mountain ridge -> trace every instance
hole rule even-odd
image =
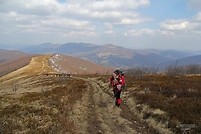
[[[101,65],[88,61],[86,61],[77,57],[70,56],[58,54],[51,54],[52,56],[48,55],[50,54],[42,55],[44,54],[38,55],[30,55],[23,52],[10,50],[6,50],[0,49],[0,77],[10,73],[19,69],[27,65],[31,62],[34,57],[39,57],[43,56],[46,57],[50,57],[48,64],[59,73],[81,74],[104,74],[111,73],[113,69],[114,68],[105,67]]]
[[[118,46],[111,44],[98,45],[90,43],[84,43],[80,42],[78,43],[74,42],[70,42],[68,43],[58,44],[50,43],[46,43],[35,46],[27,47],[29,48],[24,48],[22,51],[29,53],[44,54],[57,53],[72,56],[78,57],[82,59],[97,63],[97,64],[101,64],[105,66],[114,67],[123,67],[127,68],[136,67],[157,67],[164,63],[169,63],[172,61],[191,56],[195,56],[196,54],[189,52],[174,50],[167,50],[145,49],[141,50],[125,48],[120,46]]]

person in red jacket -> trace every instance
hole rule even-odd
[[[122,77],[119,70],[115,70],[113,73],[113,74],[110,78],[110,84],[112,85],[113,89],[114,97],[116,98],[115,103],[115,105],[119,107],[122,101],[120,97],[122,89],[122,87],[125,81]]]

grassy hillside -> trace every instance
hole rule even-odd
[[[74,133],[73,122],[69,120],[70,116],[69,115],[72,107],[76,101],[80,99],[80,97],[83,93],[85,91],[86,85],[84,81],[80,80],[62,77],[55,77],[51,76],[43,75],[49,72],[54,72],[52,68],[48,66],[48,59],[51,57],[47,55],[45,56],[39,56],[32,58],[30,64],[16,71],[2,77],[0,77],[0,127],[0,133],[6,134],[15,133],[68,133]]]
[[[0,49],[0,77],[9,73],[25,66],[29,64],[30,61],[33,56],[34,55],[30,55],[23,52],[11,50],[6,50]]]
[[[137,101],[135,106],[137,111],[141,114],[143,119],[149,121],[147,120],[153,119],[159,123],[165,124],[165,126],[172,129],[176,133],[181,133],[185,129],[190,129],[189,131],[192,133],[201,133],[201,111],[200,113],[201,105],[201,76],[184,76],[170,77],[163,75],[146,75],[144,76],[127,76],[127,87],[130,92],[128,96],[132,98]]]
[[[25,56],[27,57],[20,58],[16,60],[3,64],[0,64],[0,77],[14,71],[23,67],[27,65],[28,65],[31,60],[32,56]]]
[[[74,126],[73,122],[69,120],[70,116],[70,112],[75,102],[80,99],[83,92],[86,87],[85,82],[80,80],[70,79],[59,79],[50,77],[42,76],[38,82],[36,77],[31,80],[36,82],[34,83],[29,82],[25,85],[30,88],[34,87],[39,89],[41,91],[35,92],[28,92],[21,95],[17,95],[12,93],[9,95],[0,95],[1,106],[0,109],[0,120],[1,128],[0,133],[8,134],[9,133],[68,133],[66,132],[73,133]]]

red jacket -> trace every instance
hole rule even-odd
[[[119,76],[121,77],[121,81],[120,81],[123,86],[125,86],[125,79],[124,75]]]
[[[122,78],[119,74],[115,79],[112,75],[109,80],[110,81],[110,85],[114,86],[112,87],[115,88],[117,87],[117,85],[121,85],[125,84],[125,80],[126,79]]]

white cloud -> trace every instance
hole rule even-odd
[[[89,4],[89,8],[93,9],[94,10],[115,10],[122,9],[120,10],[136,9],[140,7],[144,7],[149,5],[149,3],[150,5],[149,0],[139,0],[141,1],[137,0],[103,0],[99,1],[95,0],[96,1],[91,2],[91,0],[88,2],[92,4]]]
[[[156,31],[155,29],[155,34],[166,36],[170,36],[172,37],[176,34],[172,31],[166,30],[158,29]]]
[[[57,12],[58,9],[62,7],[61,6],[56,0],[28,0],[30,1],[24,0],[8,0],[4,2],[0,5],[0,11],[5,12],[13,11],[18,13],[21,14],[31,14],[35,15],[42,16],[50,15],[56,12]]]
[[[194,17],[195,21],[197,21],[201,22],[201,12],[200,12]]]
[[[91,11],[106,11],[121,10],[132,10],[137,9],[141,7],[144,7],[149,6],[150,2],[149,0],[69,0],[65,2],[68,7],[79,7],[83,9],[89,9]]]
[[[89,32],[83,31],[71,31],[67,33],[66,32],[64,33],[60,33],[65,37],[71,37],[84,36],[88,36],[93,37],[97,36],[97,33],[93,31],[87,31]]]
[[[42,20],[41,23],[44,25],[42,26],[51,27],[55,27],[55,26],[62,29],[69,28],[77,30],[85,30],[92,31],[94,30],[94,26],[93,28],[88,21],[81,21],[72,19],[64,18],[50,18],[46,20]]]
[[[197,35],[201,34],[201,17],[200,13],[190,19],[182,20],[179,19],[177,20],[168,20],[161,22],[159,27],[154,29],[145,28],[139,29],[132,29],[127,31],[124,35],[127,36],[141,36],[145,35],[152,36],[162,36],[160,35],[167,36],[171,36],[171,37],[175,36],[179,37],[179,36],[183,37],[181,36],[193,35]]]
[[[142,29],[136,30],[138,29],[133,29],[131,30],[130,30],[123,35],[128,36],[138,36],[147,35],[151,36],[155,34],[156,31],[152,29]]]
[[[142,29],[133,29],[129,30],[123,34],[125,35],[123,36],[135,36],[133,37],[142,36],[146,36],[153,37],[162,36],[173,37],[175,34],[175,32],[170,30],[166,30],[157,28],[157,29],[144,28]]]
[[[0,33],[11,33],[14,31],[32,32],[51,33],[52,31],[60,33],[59,30],[64,31],[75,34],[80,32],[81,34],[84,32],[90,35],[94,34],[99,31],[95,28],[102,26],[97,23],[111,23],[117,25],[134,25],[149,21],[149,19],[141,16],[135,9],[148,6],[150,4],[149,0],[87,0],[69,0],[61,2],[57,0],[6,0],[2,0],[0,4],[0,17],[4,19],[0,20],[1,25],[0,28],[1,29]],[[109,34],[113,34],[116,32],[112,29],[108,29],[103,32]]]
[[[118,11],[102,11],[104,12],[94,11],[96,12],[91,12],[89,15],[90,17],[103,19],[107,20],[106,19],[108,20],[109,19],[121,18],[122,17],[122,13]]]
[[[162,22],[161,26],[160,27],[161,29],[168,30],[174,30],[172,31],[176,30],[174,31],[179,30],[186,30],[190,29],[190,22],[185,20],[170,20],[168,21]]]
[[[118,21],[116,24],[130,25],[138,24],[148,21],[152,20],[151,19],[143,18],[137,17],[139,18],[122,18],[119,23]]]
[[[77,33],[81,32],[82,34],[84,31],[87,36],[88,34],[93,35],[90,33],[95,33],[95,28],[94,26],[89,23],[91,22],[79,20],[67,18],[61,18],[53,16],[41,17],[42,16],[28,15],[22,15],[15,12],[10,12],[8,13],[0,13],[0,17],[5,19],[1,21],[1,24],[5,27],[0,27],[1,29],[1,33],[6,33],[6,34],[14,32],[33,33],[33,32],[50,34],[53,33],[57,33],[59,34],[64,33],[62,34],[73,32],[74,34]]]
[[[161,22],[160,26],[160,30],[164,32],[164,31],[168,32],[168,31],[170,32],[178,35],[178,34],[182,35],[184,34],[188,35],[193,34],[200,34],[201,32],[201,13],[198,13],[197,15],[189,19],[183,20],[169,20],[162,22]]]
[[[142,22],[149,21],[149,19],[141,16],[135,9],[137,9],[137,8],[149,5],[149,0],[143,0],[139,1],[135,0],[106,0],[98,1],[86,0],[84,3],[80,1],[80,3],[75,2],[73,1],[69,1],[69,3],[66,3],[61,11],[63,12],[63,15],[69,16],[69,12],[71,15],[74,14],[82,18],[91,20],[96,21],[108,22],[112,22],[116,24],[122,24],[126,25],[142,23]]]
[[[148,28],[136,29],[131,29],[124,33],[125,36],[142,36],[146,35],[152,37],[162,36],[171,37],[179,37],[196,36],[201,34],[201,13],[198,13],[198,14],[191,18],[187,19],[182,19],[184,20],[179,19],[162,21],[159,26],[158,28],[152,29]]]

